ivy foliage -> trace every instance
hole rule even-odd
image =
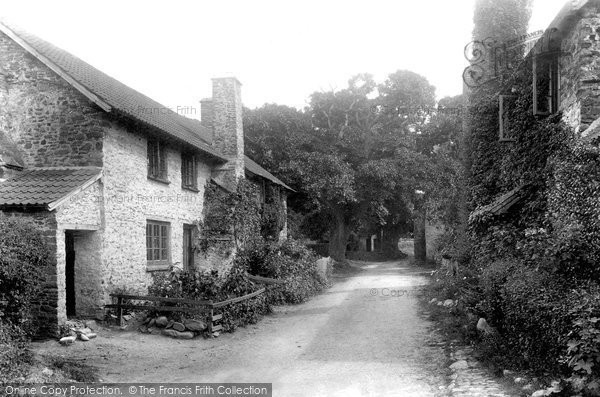
[[[248,279],[248,274],[243,266],[235,265],[225,273],[220,275],[216,270],[200,272],[187,272],[176,270],[166,273],[154,274],[154,284],[148,289],[151,295],[174,298],[182,298],[200,300],[210,300],[218,302],[252,293],[259,288]],[[257,322],[261,316],[269,312],[270,308],[267,302],[267,298],[263,294],[240,303],[227,305],[222,308],[223,319],[221,323],[225,332],[233,332],[236,328]]]
[[[44,269],[51,265],[51,258],[50,251],[44,239],[33,222],[22,218],[11,218],[0,215],[0,320],[11,323],[25,331],[30,336],[36,333],[40,327],[35,318],[31,305],[40,299],[42,281],[40,269]]]
[[[521,201],[513,206],[508,213],[500,215],[482,211],[471,217],[468,229],[451,231],[443,238],[444,250],[458,253],[455,257],[461,264],[463,280],[444,287],[448,298],[459,299],[467,312],[486,318],[499,331],[501,343],[495,345],[495,354],[500,365],[532,369],[540,374],[546,373],[561,374],[568,380],[566,385],[573,394],[597,395],[600,378],[600,288],[600,203],[600,151],[595,142],[583,141],[562,119],[562,114],[539,116],[533,115],[532,64],[526,58],[518,69],[472,91],[468,101],[467,128],[464,149],[468,191],[467,210],[472,211],[492,203],[503,194],[520,187]],[[506,143],[499,140],[499,95],[507,95],[507,134],[515,140]]]
[[[259,183],[244,179],[238,182],[236,192],[230,192],[213,183],[207,186],[205,192],[205,204],[203,212],[203,221],[198,222],[199,235],[197,248],[202,252],[206,253],[211,247],[222,251],[228,256],[234,248],[241,249],[257,239],[278,239],[286,221],[286,214],[283,194],[279,188],[271,184],[266,185],[264,191],[265,197],[264,202],[261,196]]]

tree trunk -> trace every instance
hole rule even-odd
[[[401,232],[396,228],[384,228],[383,233],[381,249],[387,255],[393,256],[399,253],[398,245]]]
[[[336,212],[334,215],[334,219],[335,223],[333,228],[330,233],[329,250],[329,254],[334,260],[339,261],[344,261],[347,243],[348,233],[348,228],[346,224],[346,220],[342,212]]]
[[[422,199],[415,200],[414,228],[414,253],[415,261],[420,264],[424,264],[426,261],[426,220],[425,207]]]

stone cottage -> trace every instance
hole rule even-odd
[[[0,23],[0,209],[4,215],[33,219],[39,225],[55,253],[55,262],[48,268],[39,270],[45,275],[44,296],[38,312],[50,333],[70,316],[92,316],[108,302],[110,293],[120,289],[143,293],[151,281],[152,272],[169,270],[171,265],[179,263],[185,268],[203,267],[202,259],[193,251],[194,223],[201,218],[204,202],[204,190],[207,183],[215,183],[227,189],[234,189],[238,179],[246,176],[282,191],[281,198],[285,201],[288,186],[244,155],[244,144],[240,84],[236,78],[213,78],[213,97],[201,103],[202,122],[183,117],[52,44],[6,23]]]
[[[525,51],[526,62],[522,62],[519,67],[530,67],[532,71],[533,114],[541,118],[561,113],[562,120],[584,139],[594,140],[600,136],[600,56],[600,2],[596,0],[573,0],[566,3],[541,36],[536,34],[533,40],[528,36],[521,40],[490,48],[483,39],[483,44],[488,49],[479,64],[473,64],[465,69],[463,77],[481,75],[484,82],[494,77],[494,72],[501,71],[509,66],[503,62],[510,58],[511,51]],[[493,202],[472,212],[471,217],[476,217],[487,212],[496,215],[505,214],[524,199],[524,186],[519,186],[495,198]],[[511,96],[511,86],[505,86],[498,95],[499,122],[498,129],[498,140],[509,143],[515,140],[509,133],[510,120],[508,112],[515,97]],[[469,85],[469,79],[465,79],[465,83]],[[473,42],[480,45],[482,42]]]

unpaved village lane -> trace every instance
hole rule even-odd
[[[402,262],[362,263],[363,271],[346,278],[336,278],[335,285],[324,293],[301,305],[278,307],[274,315],[267,316],[259,323],[212,340],[174,340],[159,336],[106,330],[93,342],[76,344],[62,351],[67,355],[86,359],[86,363],[98,367],[103,381],[112,382],[273,382],[274,396],[435,396],[444,381],[443,374],[444,352],[435,342],[431,332],[432,324],[418,313],[416,289],[428,282],[424,274]],[[48,348],[57,354],[55,341],[52,346],[40,346],[40,352]]]

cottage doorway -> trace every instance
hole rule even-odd
[[[76,304],[75,281],[75,240],[73,231],[66,230],[65,233],[65,240],[66,262],[65,270],[66,282],[66,312],[68,318],[76,315]]]
[[[194,253],[193,246],[194,248],[193,239],[193,235],[194,225],[183,225],[183,261],[182,265],[184,270],[188,271],[194,268]]]

